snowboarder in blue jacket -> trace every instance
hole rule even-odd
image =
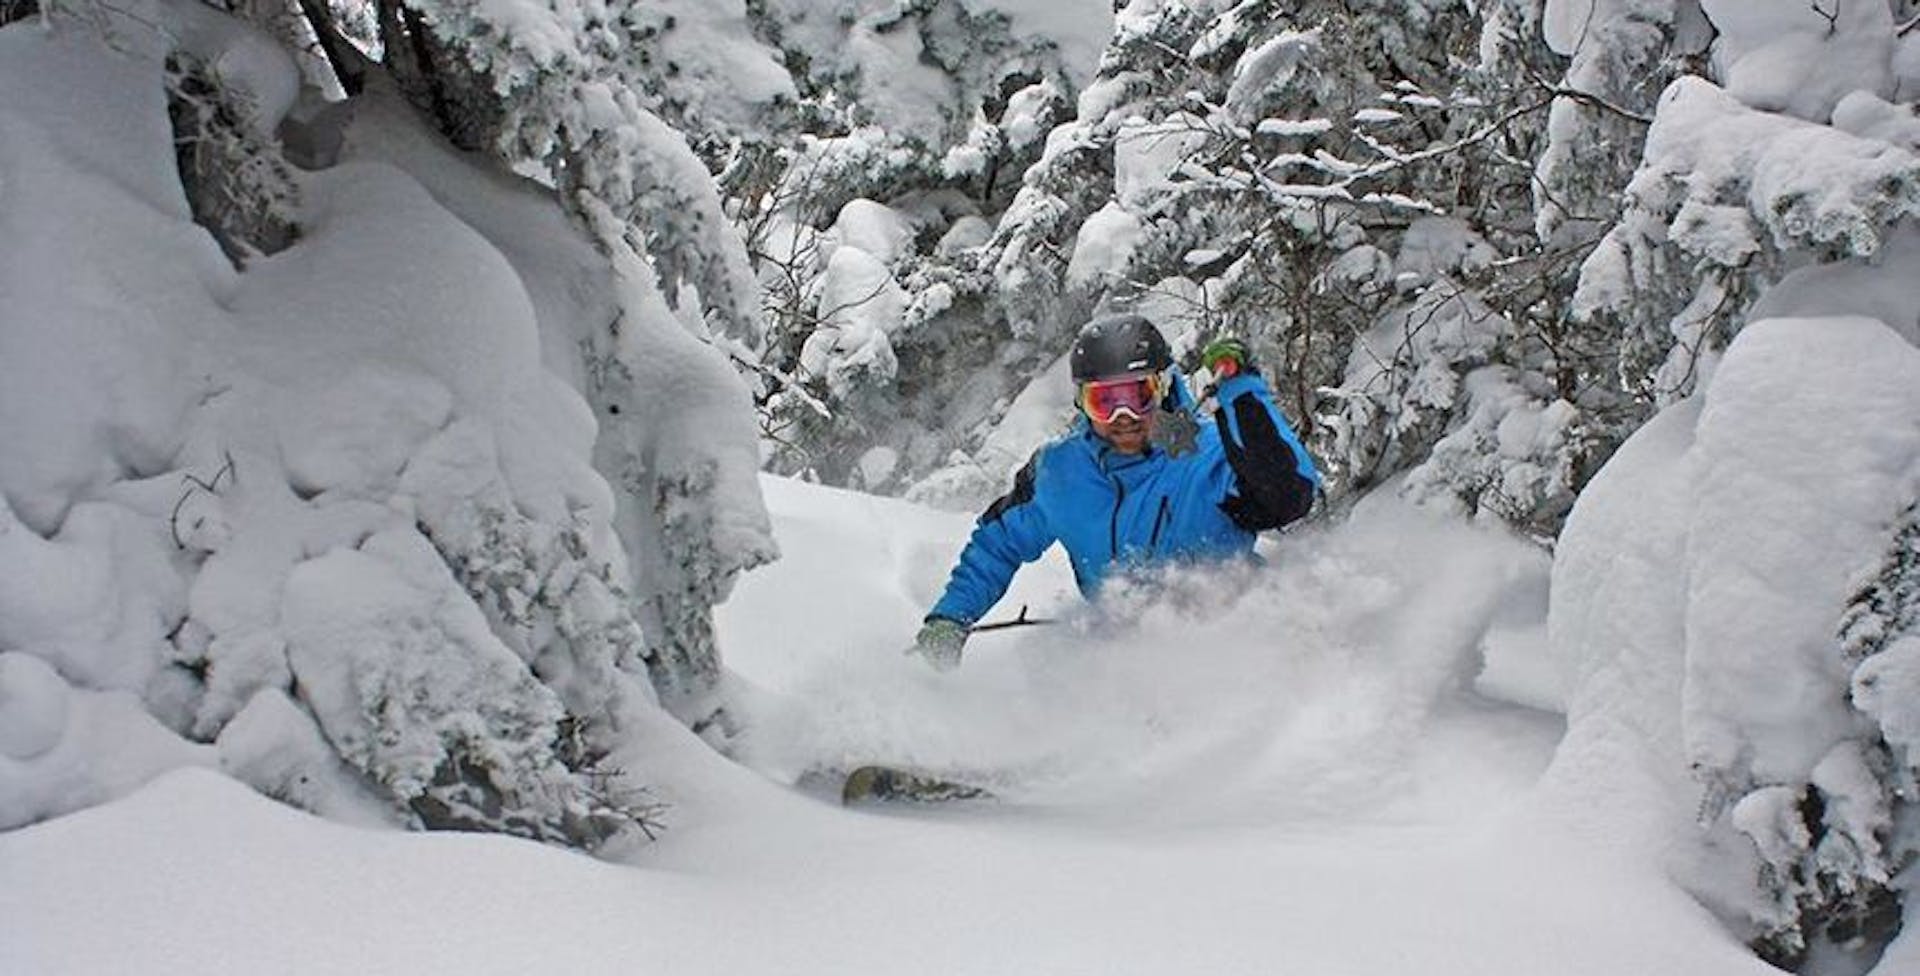
[[[970,628],[1002,597],[1020,565],[1039,558],[1055,541],[1063,544],[1082,595],[1092,599],[1111,571],[1164,561],[1199,561],[1249,555],[1259,530],[1282,527],[1307,515],[1319,490],[1320,475],[1241,342],[1224,338],[1205,347],[1201,361],[1218,381],[1214,416],[1205,418],[1175,368],[1166,338],[1143,316],[1124,314],[1098,318],[1081,329],[1069,357],[1080,413],[1070,431],[1039,449],[1016,475],[1012,490],[985,510],[909,653],[918,653],[939,671],[956,667]]]

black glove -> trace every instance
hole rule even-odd
[[[1254,395],[1241,395],[1231,404],[1215,410],[1215,418],[1229,464],[1235,474],[1236,494],[1228,496],[1219,506],[1239,527],[1250,532],[1282,527],[1303,517],[1311,510],[1315,491],[1313,481],[1300,474],[1296,455],[1284,438],[1265,405]],[[1231,435],[1225,411],[1232,408],[1241,439],[1238,444]]]

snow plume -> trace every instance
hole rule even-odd
[[[1912,767],[1892,761],[1887,748],[1911,722],[1910,708],[1890,705],[1878,686],[1904,687],[1900,648],[1909,531],[1898,520],[1920,489],[1920,354],[1877,321],[1835,318],[1767,321],[1741,332],[1704,394],[1667,409],[1627,442],[1576,503],[1556,556],[1550,631],[1554,652],[1572,682],[1568,735],[1548,776],[1549,792],[1575,821],[1596,820],[1583,810],[1605,802],[1634,815],[1605,818],[1605,828],[1624,849],[1689,851],[1678,866],[1707,902],[1733,915],[1769,959],[1796,964],[1824,945],[1867,946],[1866,967],[1885,942],[1893,875],[1916,848],[1914,839],[1891,829]],[[1704,837],[1687,823],[1696,814],[1709,831]],[[1861,592],[1863,575],[1881,589]]]
[[[997,616],[1012,616],[1022,602],[1054,626],[975,635],[959,672],[937,676],[899,651],[944,576],[948,543],[965,519],[933,516],[897,502],[768,483],[770,503],[783,520],[793,559],[746,580],[741,596],[762,609],[754,619],[723,611],[723,625],[734,645],[754,649],[741,671],[762,684],[743,752],[748,761],[787,781],[824,766],[889,760],[983,778],[1012,801],[1099,818],[1218,824],[1242,815],[1303,821],[1378,816],[1432,798],[1423,791],[1475,787],[1429,782],[1420,729],[1451,735],[1461,708],[1492,707],[1466,690],[1482,677],[1483,653],[1496,632],[1525,644],[1498,683],[1539,685],[1540,636],[1547,557],[1500,529],[1479,529],[1433,516],[1387,495],[1346,525],[1288,534],[1268,551],[1272,565],[1178,569],[1114,582],[1095,611],[1080,603],[1063,564],[1052,557],[1024,572]],[[829,591],[849,587],[869,595],[860,620],[828,628],[808,618]],[[1516,710],[1509,718],[1517,731],[1529,720]],[[1464,795],[1455,810],[1475,809]]]
[[[348,820],[499,830],[587,848],[649,829],[655,806],[625,773],[647,764],[649,744],[632,740],[657,698],[689,717],[713,713],[720,672],[708,614],[738,571],[772,555],[745,397],[722,357],[688,331],[614,217],[602,225],[612,266],[544,190],[435,145],[375,82],[352,103],[337,166],[298,175],[298,239],[235,270],[193,218],[172,148],[162,59],[145,21],[170,23],[164,4],[108,27],[151,43],[108,50],[81,20],[0,30],[0,157],[0,290],[7,312],[0,338],[0,553],[0,702],[31,696],[35,709],[6,711],[1,822],[9,827],[114,797],[171,765],[220,765],[264,792]]]

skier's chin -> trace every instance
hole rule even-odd
[[[1138,420],[1124,419],[1109,425],[1106,434],[1107,439],[1114,449],[1123,453],[1134,454],[1143,452],[1148,442],[1149,432],[1147,424]]]

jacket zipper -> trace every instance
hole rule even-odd
[[[1111,560],[1115,562],[1119,561],[1118,540],[1118,522],[1126,494],[1125,484],[1116,476],[1110,476],[1116,490],[1116,499],[1110,520],[1110,546]]]
[[[1157,552],[1157,546],[1158,540],[1169,512],[1169,496],[1162,495],[1150,538],[1149,551]]]

